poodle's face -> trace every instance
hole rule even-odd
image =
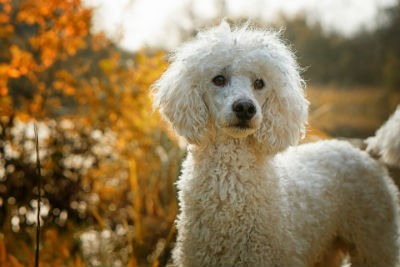
[[[223,22],[220,26],[199,34],[196,39],[183,45],[175,54],[169,67],[159,80],[154,85],[155,104],[164,116],[172,125],[174,129],[190,143],[200,145],[205,143],[216,142],[222,138],[250,138],[267,153],[276,153],[297,142],[306,122],[308,103],[304,96],[302,79],[299,74],[297,65],[291,52],[280,40],[275,33],[244,29],[231,30],[228,24]]]
[[[260,127],[262,120],[262,111],[261,107],[267,98],[268,92],[268,85],[266,80],[260,74],[252,73],[248,70],[242,68],[240,64],[231,64],[219,70],[216,70],[214,74],[207,76],[208,80],[203,81],[204,85],[206,89],[203,98],[206,106],[209,112],[209,119],[215,126],[216,130],[234,138],[242,138],[254,133]]]

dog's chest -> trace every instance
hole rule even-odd
[[[196,251],[193,255],[194,260],[201,261],[203,266],[254,266],[258,264],[273,266],[271,259],[277,259],[280,252],[272,250],[270,244],[278,242],[273,238],[277,236],[276,225],[279,225],[279,211],[273,208],[275,206],[273,194],[266,190],[268,181],[257,176],[257,170],[238,166],[230,169],[228,164],[219,164],[216,171],[210,165],[204,176],[198,176],[203,172],[184,171],[183,178],[188,180],[179,182],[181,206],[182,210],[178,224],[178,241],[185,242]]]

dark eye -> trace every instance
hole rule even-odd
[[[212,80],[212,81],[214,84],[215,85],[221,87],[225,86],[226,84],[226,78],[222,75],[219,75],[215,76]]]
[[[264,88],[265,85],[263,80],[261,79],[257,79],[255,80],[253,85],[255,89],[259,90],[263,88]]]

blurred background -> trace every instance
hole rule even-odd
[[[336,137],[363,138],[370,136],[389,116],[400,102],[400,0],[245,0],[168,0],[0,0],[0,266],[34,266],[37,201],[38,195],[34,130],[33,124],[38,121],[42,182],[40,266],[164,266],[168,263],[175,234],[173,224],[177,211],[175,183],[186,146],[173,135],[153,110],[148,88],[168,66],[167,57],[169,51],[196,34],[198,29],[218,24],[223,18],[236,25],[251,19],[254,25],[264,28],[282,30],[283,38],[292,46],[304,71],[303,75],[308,84],[306,92],[311,102],[308,140]]]

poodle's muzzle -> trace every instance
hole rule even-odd
[[[226,105],[226,108],[224,112],[218,113],[222,116],[219,116],[221,122],[220,124],[225,133],[232,137],[236,138],[240,138],[245,137],[255,132],[259,128],[262,118],[259,105],[255,101],[257,100],[244,96],[238,97],[232,101],[230,105]]]
[[[248,122],[253,118],[257,111],[255,104],[249,99],[240,99],[236,101],[235,101],[232,106],[232,110],[238,120],[238,124],[237,126],[241,128],[247,128],[249,127]]]

